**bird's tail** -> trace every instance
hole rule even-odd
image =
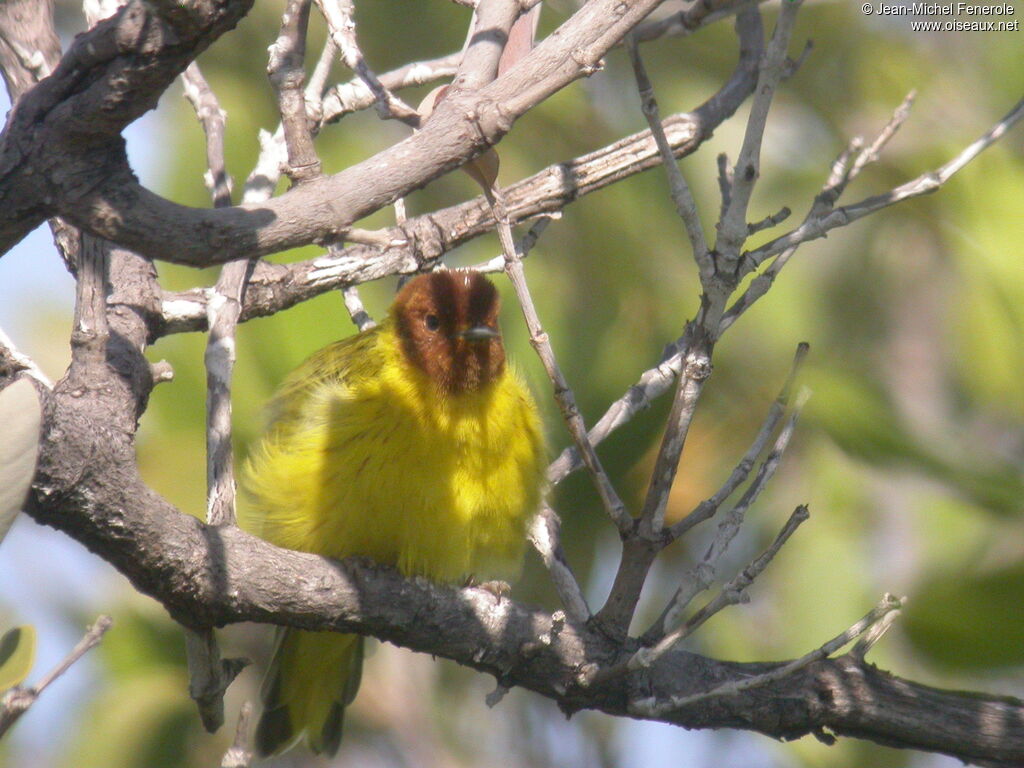
[[[256,729],[255,743],[260,755],[267,756],[287,750],[305,733],[310,748],[313,752],[334,755],[341,741],[344,710],[354,699],[360,683],[363,657],[363,637],[327,632],[313,632],[279,628],[274,655],[261,689],[263,712]]]

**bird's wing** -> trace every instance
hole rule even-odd
[[[382,326],[333,343],[317,351],[296,368],[284,381],[268,408],[269,426],[285,423],[297,418],[316,392],[325,386],[349,388],[358,388],[359,383],[378,378],[385,359],[376,348],[381,342]]]

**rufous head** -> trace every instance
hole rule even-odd
[[[408,282],[397,295],[391,310],[406,359],[438,384],[441,389],[450,393],[459,393],[479,390],[500,376],[505,368],[505,356],[498,324],[499,298],[497,290],[489,280],[479,273],[461,270],[450,270],[420,275]]]

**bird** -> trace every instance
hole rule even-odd
[[[337,558],[360,556],[394,567],[406,576],[421,576],[440,583],[466,583],[470,578],[513,576],[522,559],[528,520],[537,510],[543,492],[545,453],[540,415],[528,389],[507,362],[498,323],[499,294],[491,280],[470,270],[442,270],[416,276],[400,290],[381,325],[329,345],[314,353],[287,377],[270,403],[267,428],[245,463],[244,484],[250,501],[242,526],[276,546]],[[279,628],[274,653],[261,689],[263,710],[254,736],[260,755],[278,754],[304,739],[312,752],[334,755],[340,745],[345,707],[353,701],[360,682],[364,641],[358,635]]]

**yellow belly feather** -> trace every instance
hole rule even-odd
[[[523,386],[509,370],[481,390],[451,395],[440,393],[434,382],[403,359],[395,330],[386,322],[380,329],[341,341],[320,351],[290,376],[272,407],[276,412],[270,430],[247,464],[247,485],[254,499],[246,527],[276,545],[338,558],[359,554],[396,567],[408,575],[423,575],[438,581],[454,581],[471,574],[506,575],[517,566],[523,547],[526,520],[538,505],[543,466],[540,425]]]
[[[479,389],[448,395],[404,356],[391,317],[378,328],[321,349],[289,376],[275,400],[269,430],[248,459],[245,475],[252,502],[242,515],[243,526],[277,546],[334,557],[366,556],[410,574],[450,582],[472,575],[506,577],[516,570],[523,551],[526,523],[538,504],[545,465],[538,415],[524,387],[508,369]],[[344,710],[358,689],[362,654],[362,639],[354,635],[288,630],[280,633],[277,649],[261,693],[264,709],[255,737],[261,754],[283,751],[305,734],[312,751],[333,754],[340,741]]]

